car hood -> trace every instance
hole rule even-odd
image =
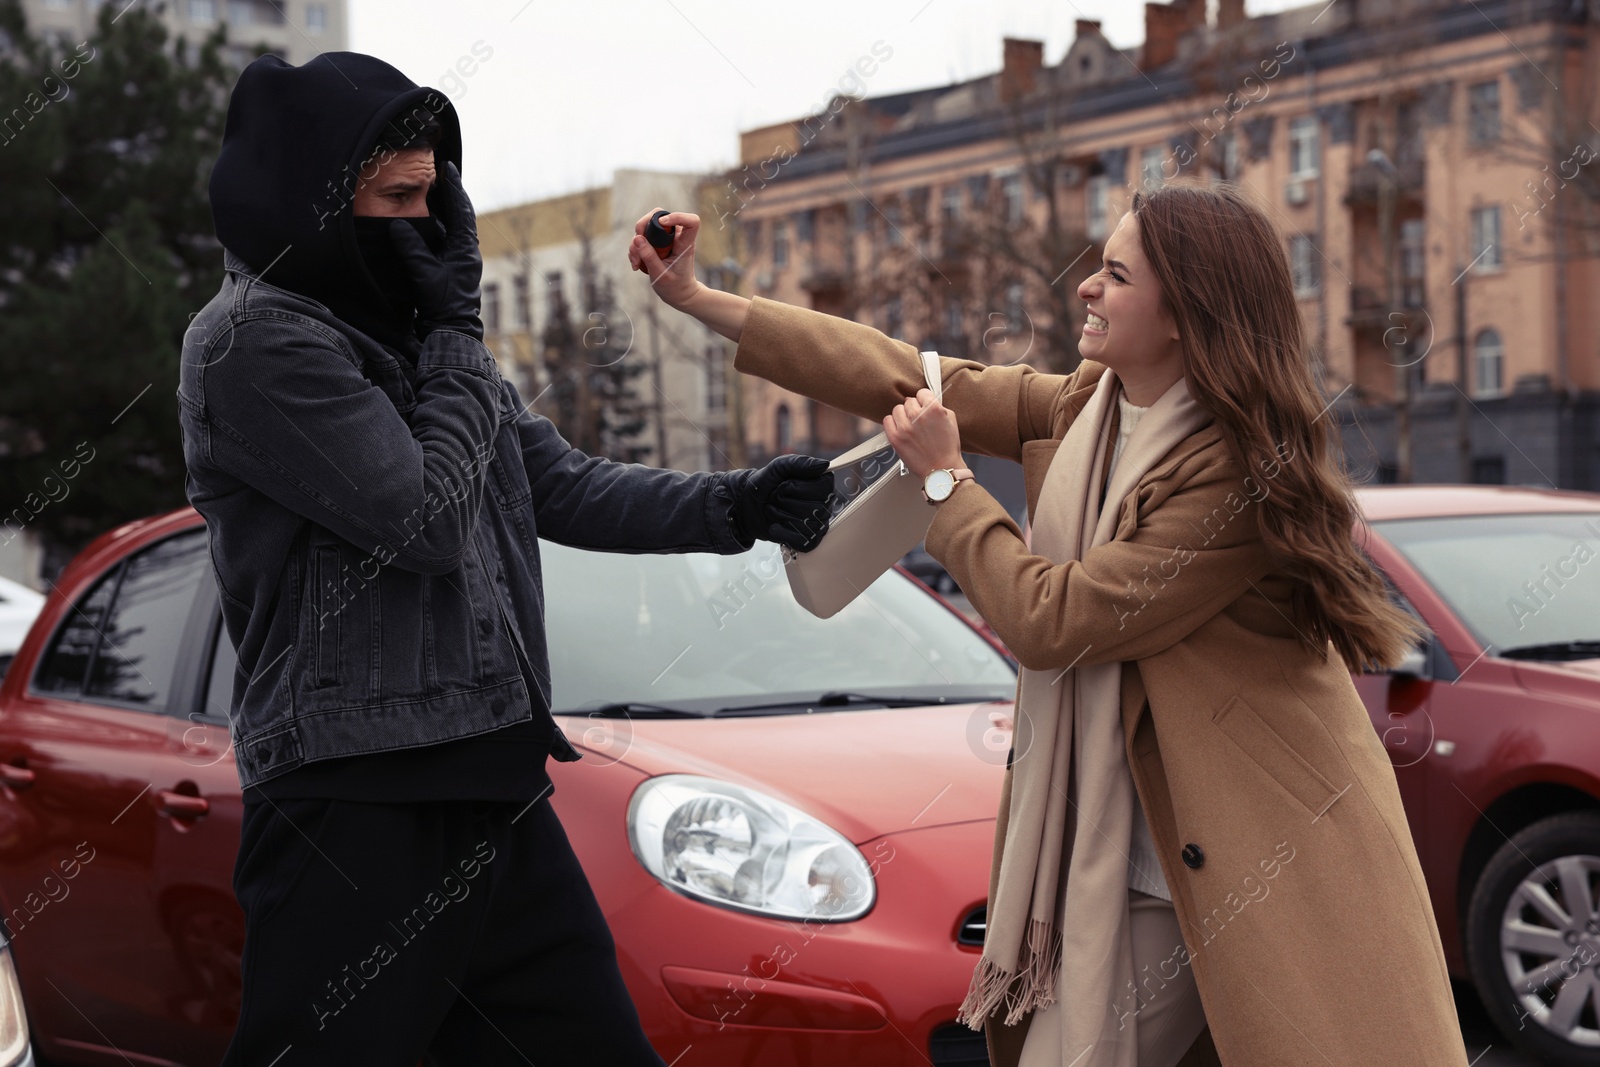
[[[791,803],[828,824],[857,844],[910,827],[922,828],[996,818],[1009,734],[997,734],[989,715],[1012,712],[1010,701],[910,708],[850,710],[703,720],[591,719],[561,715],[558,719],[578,748],[585,748],[584,734],[605,735],[607,744],[593,754],[620,760],[648,776],[676,773],[697,774],[746,785]]]
[[[1519,683],[1529,690],[1600,700],[1600,658],[1563,661],[1543,661],[1521,660],[1515,661],[1514,671]]]

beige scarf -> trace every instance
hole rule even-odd
[[[1133,827],[1135,792],[1124,744],[1120,705],[1120,662],[1022,670],[1016,708],[1010,809],[994,898],[989,902],[985,946],[958,1018],[976,1030],[1002,1006],[1007,1026],[1055,1002],[1059,982],[1063,1003],[1029,1024],[1062,1026],[1061,1046],[1076,1067],[1135,1067],[1137,1055],[1133,1026],[1118,1026],[1133,978],[1130,928],[1127,919],[1128,851]],[[1111,427],[1121,383],[1107,370],[1052,461],[1040,492],[1031,543],[1033,551],[1059,563],[1082,558],[1087,549],[1111,541],[1123,497],[1174,447],[1210,421],[1179,379],[1140,419],[1116,465],[1101,510],[1099,490],[1112,452]]]

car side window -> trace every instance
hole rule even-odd
[[[200,529],[165,539],[134,554],[97,585],[63,625],[35,682],[36,688],[61,695],[168,713],[180,645],[197,594],[210,569],[206,530]]]
[[[208,679],[205,705],[203,714],[226,720],[229,716],[234,676],[237,670],[237,655],[233,644],[224,626],[219,624],[216,628],[216,636]]]
[[[72,698],[80,697],[90,661],[99,643],[107,612],[122,572],[120,563],[106,574],[73,607],[45,653],[34,679],[34,688],[41,692]]]

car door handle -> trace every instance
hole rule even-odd
[[[35,773],[32,769],[15,764],[5,763],[0,763],[0,782],[14,789],[28,788],[35,782]]]
[[[178,792],[174,790],[161,790],[158,794],[158,809],[164,814],[173,816],[194,818],[206,815],[209,811],[209,802],[206,798]]]

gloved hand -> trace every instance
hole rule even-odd
[[[744,540],[770,540],[804,552],[815,548],[826,532],[829,520],[828,499],[833,495],[834,479],[826,461],[817,457],[790,454],[777,457],[759,470],[742,471],[743,479],[734,489],[732,517],[735,532]]]
[[[442,250],[436,255],[416,228],[397,218],[390,226],[390,240],[401,256],[410,278],[417,312],[419,330],[424,336],[436,329],[448,329],[465,333],[481,341],[484,333],[480,316],[482,260],[477,237],[475,214],[455,165],[447,160],[438,173],[439,199],[443,202],[438,212],[445,234]]]

